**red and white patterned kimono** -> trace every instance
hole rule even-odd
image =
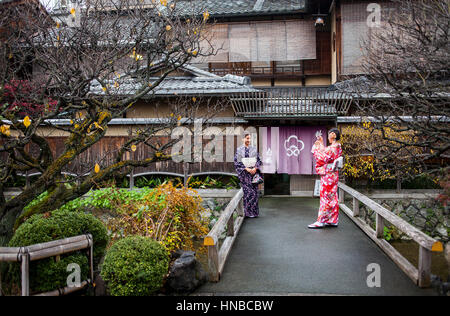
[[[317,221],[321,223],[333,224],[337,225],[339,220],[338,189],[339,173],[337,170],[333,171],[333,162],[342,155],[341,145],[337,143],[334,145],[329,146],[325,148],[322,144],[320,147],[314,146],[313,153],[316,160],[316,171],[321,177],[320,202],[320,207]]]

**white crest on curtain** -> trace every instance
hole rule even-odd
[[[301,154],[299,153],[304,149],[304,145],[305,146],[303,141],[298,139],[299,138],[295,135],[292,135],[285,141],[284,146],[285,147],[287,156],[290,157],[294,156],[297,157]],[[290,143],[291,139],[296,139],[297,141],[297,143],[289,146],[289,141]],[[298,144],[301,144],[301,148],[299,148]]]

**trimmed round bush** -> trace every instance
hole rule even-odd
[[[58,210],[50,213],[40,214],[33,215],[18,228],[9,243],[9,247],[19,247],[52,241],[84,234],[92,234],[94,242],[94,264],[98,264],[105,251],[109,239],[107,231],[103,223],[91,214],[80,212]],[[30,289],[34,292],[44,292],[67,286],[67,278],[72,271],[66,271],[68,264],[75,263],[79,265],[81,269],[81,281],[87,278],[89,269],[88,258],[84,251],[79,251],[62,255],[58,259],[54,257],[31,262],[30,265]],[[14,282],[20,282],[20,269],[18,264],[11,264],[11,272]]]
[[[136,236],[131,236],[118,241],[108,250],[102,265],[101,276],[107,283],[111,295],[116,296],[142,296],[151,295],[158,291],[162,286],[164,277],[168,272],[170,258],[164,247],[152,239],[146,237]]]

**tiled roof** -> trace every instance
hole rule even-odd
[[[230,75],[225,75],[227,76],[214,78],[208,77],[196,77],[192,78],[186,77],[173,77],[167,78],[156,88],[155,93],[157,95],[172,95],[179,94],[177,95],[209,94],[228,94],[257,91],[253,88],[252,88],[248,81],[247,85],[241,81],[245,79],[239,79],[237,80]]]
[[[399,92],[389,85],[380,86],[380,82],[376,82],[372,79],[362,75],[360,76],[338,82],[330,86],[329,91],[343,92],[356,98],[371,98],[375,99],[390,98],[397,97]],[[427,90],[427,95],[431,98],[450,98],[450,93],[444,88],[450,86],[450,80],[446,79],[447,80],[427,80],[428,87]],[[410,82],[409,84],[411,88],[415,87],[423,87],[423,81],[417,81],[415,82]]]
[[[330,90],[337,91],[355,92],[359,90],[360,91],[371,92],[369,91],[373,90],[373,86],[369,79],[365,76],[359,76],[354,78],[341,81],[336,83],[331,86],[330,85]]]
[[[193,13],[197,14],[201,11],[207,10],[211,17],[224,16],[242,16],[268,14],[279,14],[301,12],[305,12],[306,8],[306,0],[183,0],[177,2],[177,8],[182,10],[188,15]]]
[[[182,16],[197,15],[201,15],[206,9],[211,17],[236,16],[249,16],[267,14],[281,14],[303,12],[307,10],[306,0],[178,0],[176,3],[178,14]],[[154,0],[141,0],[141,3],[151,5],[155,4],[159,7],[161,11],[168,10],[169,5],[163,6],[161,5],[159,0],[155,2]],[[108,5],[108,1],[111,3],[111,7],[115,7],[115,0],[104,0],[103,5]],[[170,5],[171,0],[167,1]]]
[[[163,82],[154,89],[149,96],[153,95],[153,92],[156,96],[185,95],[223,95],[236,93],[253,92],[259,91],[251,86],[250,78],[231,75],[227,75],[223,77],[218,76],[192,66],[183,66],[181,69],[194,75],[194,77],[166,77]],[[120,82],[118,88],[111,88],[111,91],[118,94],[125,95],[134,93],[140,86],[139,82],[133,79],[129,79]],[[91,85],[92,94],[103,94],[100,84],[96,82]],[[154,82],[159,78],[151,78],[149,81]],[[112,82],[109,86],[113,86]]]

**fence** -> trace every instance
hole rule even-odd
[[[210,274],[210,280],[214,282],[218,282],[231,249],[237,236],[244,219],[243,198],[243,191],[241,188],[227,206],[214,226],[204,240],[204,245],[208,247],[208,262]],[[225,229],[227,231],[225,240],[220,244],[220,237]],[[236,212],[238,217],[233,216]]]
[[[84,281],[77,287],[66,287],[52,291],[39,294],[41,296],[55,296],[67,294],[81,289],[93,281],[93,238],[91,234],[86,234],[59,240],[37,244],[25,247],[0,247],[0,262],[21,262],[21,292],[22,296],[30,296],[30,291],[29,268],[30,262],[42,259],[60,255],[84,249],[88,249],[90,264],[90,279]],[[0,295],[1,293],[1,279],[0,281]]]
[[[338,183],[340,208],[392,259],[419,287],[429,287],[431,284],[431,252],[443,252],[443,247],[442,243],[430,237],[390,211],[359,192],[342,183]],[[385,221],[387,221],[419,244],[419,258],[418,269],[413,265],[384,239],[384,233]],[[369,225],[359,218],[360,212],[360,202],[372,210],[376,213],[376,227],[374,231]],[[345,192],[353,197],[353,208],[351,209],[344,204],[345,198]]]

